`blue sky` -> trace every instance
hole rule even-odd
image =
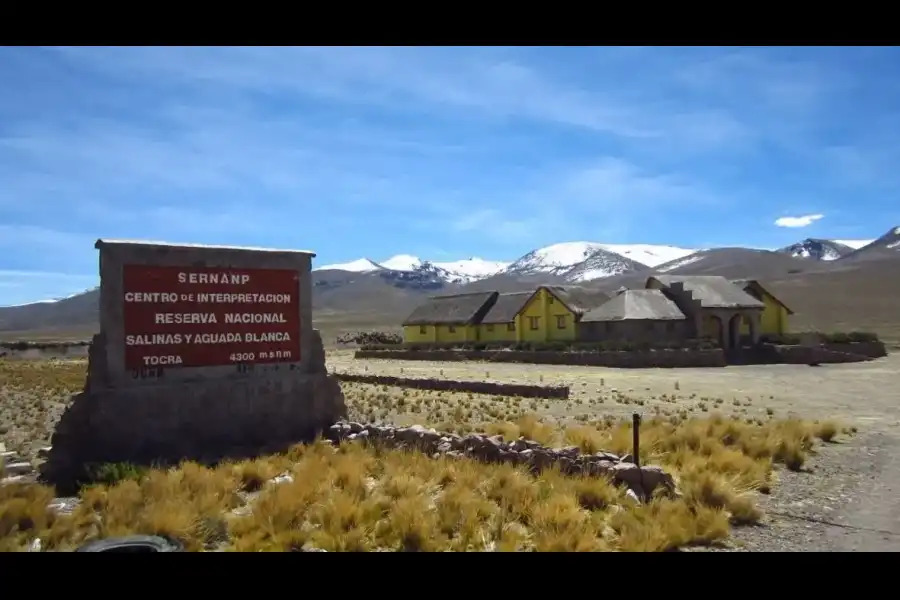
[[[563,241],[776,247],[807,237],[874,238],[900,222],[900,144],[900,50],[893,48],[504,48],[202,48],[5,48],[0,49],[0,306],[66,295],[97,284],[96,237],[108,237],[312,249],[320,265],[368,256],[378,261],[402,252],[437,261],[478,256],[510,261],[534,248]],[[821,215],[805,227],[778,227],[777,218]]]

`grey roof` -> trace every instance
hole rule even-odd
[[[693,298],[699,301],[703,308],[763,308],[764,304],[751,296],[724,277],[718,276],[676,276],[659,275],[651,277],[666,287],[670,287],[674,284],[681,283],[685,289],[691,292]]]
[[[415,309],[403,323],[403,325],[428,325],[432,324],[453,325],[471,324],[478,321],[490,308],[497,296],[497,292],[478,292],[472,293],[432,297]]]
[[[794,314],[794,311],[781,300],[772,293],[771,289],[762,285],[762,283],[754,279],[735,279],[730,282],[743,290],[747,290],[748,287],[752,289],[756,288],[764,291],[783,307],[786,309],[789,314]]]
[[[512,322],[517,314],[523,309],[529,300],[535,293],[531,291],[524,292],[502,293],[497,296],[496,301],[480,322],[487,324],[504,323]]]
[[[581,322],[621,321],[626,320],[685,320],[685,316],[672,301],[667,298],[660,290],[650,289],[624,290],[602,305],[590,311],[583,316]]]
[[[600,291],[578,286],[546,286],[562,303],[578,317],[603,304],[609,300],[610,296]]]

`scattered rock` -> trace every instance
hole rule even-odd
[[[6,477],[0,479],[0,485],[9,485],[23,483],[28,483],[34,480],[32,477],[25,475],[20,475],[16,476]]]
[[[292,483],[294,480],[292,475],[288,473],[284,473],[277,476],[271,480],[271,483],[278,485],[286,483]]]
[[[646,498],[660,487],[668,494],[677,495],[677,490],[673,477],[657,466],[637,467],[630,455],[620,456],[607,452],[583,453],[575,446],[554,449],[546,447],[535,441],[522,438],[508,443],[499,435],[490,436],[477,434],[469,434],[463,437],[455,434],[438,432],[420,425],[402,427],[367,425],[341,421],[331,426],[325,433],[326,439],[335,444],[345,440],[367,440],[384,446],[398,448],[415,448],[430,456],[458,458],[467,457],[485,462],[504,463],[524,465],[534,472],[556,466],[564,473],[574,475],[608,476],[614,483],[627,487],[635,498]]]
[[[4,475],[8,476],[29,475],[34,472],[34,468],[32,464],[28,462],[20,461],[22,462],[4,462]]]
[[[48,505],[48,509],[63,514],[71,514],[77,508],[80,503],[80,499],[75,497],[57,497]]]
[[[333,377],[342,382],[360,383],[436,391],[447,391],[477,394],[510,396],[524,398],[569,399],[570,390],[569,386],[553,385],[541,385],[514,383],[504,383],[474,380],[453,380],[442,377],[434,378],[408,378],[385,375],[350,373],[339,373],[335,372]]]

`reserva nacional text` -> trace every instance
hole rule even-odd
[[[220,321],[227,324],[282,324],[288,322],[283,313],[226,313],[220,316],[215,313],[154,313],[154,324],[218,324]]]
[[[126,292],[124,296],[125,301],[131,303],[168,303],[187,302],[233,304],[290,304],[292,300],[292,294],[231,293],[198,293],[182,294],[171,292]]]
[[[183,334],[179,333],[169,334],[149,334],[127,335],[125,341],[127,346],[181,345],[186,344],[220,344],[290,342],[292,337],[286,332],[267,332],[265,333],[217,333]]]

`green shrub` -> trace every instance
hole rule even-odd
[[[851,342],[880,342],[879,336],[875,333],[871,332],[857,331],[853,331],[848,334]]]
[[[87,477],[88,481],[93,484],[99,484],[114,485],[122,481],[129,480],[139,481],[146,473],[149,468],[127,463],[105,463],[97,465],[90,465],[86,467]]]

